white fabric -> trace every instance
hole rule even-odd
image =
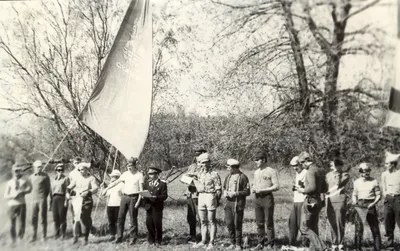
[[[120,206],[122,191],[123,187],[124,189],[124,185],[125,184],[121,183],[116,186],[112,188],[107,191],[108,201],[107,206],[112,207],[118,207]]]
[[[13,178],[14,179],[9,180],[7,183],[4,196],[15,196],[19,193],[23,191],[26,191],[30,185],[28,180],[24,178],[21,178],[17,180]],[[9,207],[10,206],[25,204],[26,204],[25,195],[12,199],[8,199],[7,203]]]
[[[139,156],[142,150],[148,134],[150,120],[152,100],[152,17],[149,0],[133,0],[128,9],[116,37],[113,45],[103,68],[99,79],[87,105],[84,109],[80,118],[84,123],[114,146],[127,158]]]
[[[122,192],[129,195],[132,194],[137,194],[140,190],[140,184],[143,184],[144,182],[144,177],[142,173],[140,172],[133,174],[129,171],[125,171],[118,180],[120,180],[124,182],[124,188],[123,186]]]
[[[82,175],[78,169],[76,168],[70,172],[68,176],[71,184],[72,183],[73,183],[81,177],[82,177]]]
[[[235,165],[239,165],[239,161],[235,159],[228,159],[227,161],[227,165],[231,165],[229,166]]]
[[[296,186],[298,186],[300,181],[304,183],[305,182],[305,178],[307,170],[305,169],[304,169],[299,173],[296,172],[296,176],[295,181]],[[304,202],[305,198],[305,194],[301,193],[297,191],[294,191],[294,202]]]

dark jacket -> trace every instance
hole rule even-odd
[[[246,202],[246,197],[250,195],[250,186],[248,177],[243,173],[239,170],[239,180],[237,186],[235,190],[237,191],[237,196],[233,198],[226,198],[225,204],[228,202],[237,202],[236,210],[240,211],[244,210]],[[223,188],[226,191],[228,187],[228,183],[232,175],[233,174],[229,174],[225,179],[224,181]]]
[[[152,184],[153,180],[147,180],[145,183],[145,189],[149,191],[150,194],[156,196],[156,198],[154,199],[144,198],[144,206],[147,211],[151,208],[155,208],[161,210],[163,210],[164,206],[164,202],[168,197],[167,188],[167,184],[159,179],[155,182],[158,184]]]

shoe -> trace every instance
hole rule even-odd
[[[344,251],[345,249],[344,245],[340,244],[339,246],[338,244],[338,251]]]
[[[132,239],[129,243],[129,245],[135,245],[137,241],[136,237],[135,239]]]
[[[390,248],[394,247],[394,241],[385,241],[383,245],[385,248]]]
[[[265,247],[261,244],[258,244],[257,246],[252,249],[252,250],[256,251],[257,250],[263,250],[264,248]]]
[[[235,249],[237,251],[242,250],[242,247],[240,246],[236,246]]]
[[[206,244],[202,243],[204,242],[200,242],[198,243],[193,245],[192,247],[195,248],[202,248],[206,247]]]
[[[210,242],[206,249],[207,250],[212,250],[214,247],[215,246],[211,243]]]
[[[264,248],[263,250],[268,251],[270,251],[275,250],[273,246],[269,244],[265,247]]]
[[[30,239],[29,243],[33,243],[36,242],[36,237],[34,237]]]
[[[117,244],[122,243],[122,238],[118,238],[116,239],[111,243]]]
[[[79,237],[75,236],[73,238],[73,244],[77,243],[78,242],[78,238]]]
[[[196,244],[196,237],[194,236],[190,236],[190,235],[186,237],[186,239],[187,243],[192,244]]]
[[[111,235],[108,240],[111,242],[115,240],[115,236],[113,235]]]
[[[88,239],[86,238],[85,237],[83,245],[86,245],[84,246],[88,245]]]

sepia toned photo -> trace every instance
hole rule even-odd
[[[0,194],[0,218],[0,250],[32,251],[159,250],[368,251],[400,251],[400,76],[400,24],[400,0],[57,0],[0,0]]]

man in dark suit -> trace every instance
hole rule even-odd
[[[161,170],[157,168],[149,168],[148,174],[149,178],[145,183],[145,189],[148,190],[152,197],[144,199],[144,203],[146,211],[146,224],[148,231],[148,245],[161,245],[162,239],[162,222],[164,203],[168,196],[167,191],[167,184],[163,181],[159,179],[159,174]]]

